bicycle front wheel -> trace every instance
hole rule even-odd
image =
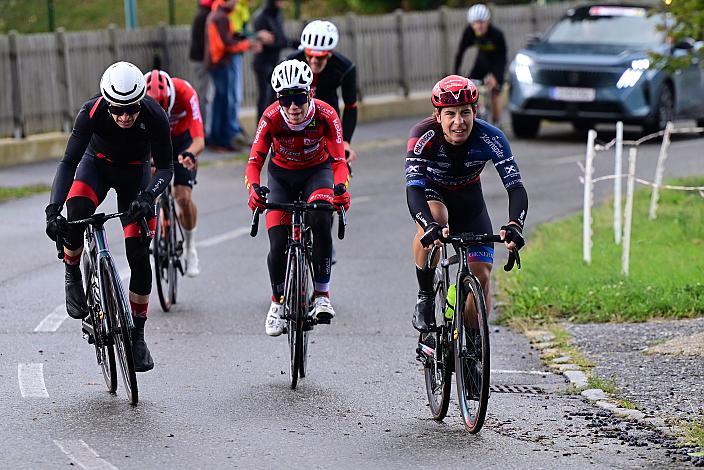
[[[465,427],[469,433],[479,433],[484,423],[488,404],[490,379],[490,354],[488,318],[483,292],[479,281],[472,275],[467,275],[462,281],[462,295],[458,297],[453,323],[454,327],[453,332],[455,356],[455,364],[456,384],[459,404],[462,417]],[[468,297],[475,307],[476,315],[472,315],[466,311],[465,302]]]
[[[284,298],[284,313],[287,320],[287,329],[290,357],[290,383],[291,389],[295,389],[299,378],[300,362],[300,352],[302,348],[302,328],[299,328],[299,314],[301,307],[301,287],[298,273],[300,269],[299,261],[301,254],[298,249],[292,248],[289,256],[285,283]]]
[[[128,316],[131,312],[127,306],[117,272],[112,262],[108,257],[101,260],[101,266],[107,310],[112,338],[116,349],[125,388],[130,404],[136,405],[138,401],[138,389],[132,351],[130,324]]]
[[[160,197],[157,206],[157,223],[152,248],[154,260],[154,268],[158,295],[161,307],[164,312],[168,312],[174,302],[175,290],[175,267],[172,259],[171,254],[174,249],[173,244],[174,237],[172,227],[173,223],[172,218],[172,213],[167,197]]]
[[[452,368],[451,344],[448,334],[448,325],[444,325],[444,313],[446,305],[446,290],[441,269],[436,267],[435,282],[435,310],[436,324],[443,325],[436,332],[427,333],[433,337],[435,346],[432,356],[426,359],[424,370],[426,389],[430,409],[434,420],[442,421],[447,413],[451,394]]]
[[[92,263],[89,259],[90,254],[84,249],[83,256],[83,268],[86,297],[89,313],[88,321],[90,321],[93,327],[93,342],[96,352],[97,361],[101,369],[108,391],[114,394],[117,388],[117,372],[114,348],[111,339],[107,337],[104,333],[101,317],[100,296],[97,273],[92,267]]]

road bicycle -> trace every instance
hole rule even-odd
[[[117,356],[129,403],[135,406],[138,402],[138,388],[132,352],[131,332],[134,327],[130,305],[117,268],[109,250],[104,223],[111,219],[126,216],[127,211],[109,214],[97,213],[88,218],[67,222],[72,225],[87,225],[84,235],[85,241],[82,260],[88,315],[82,322],[83,337],[95,347],[97,361],[102,371],[108,391],[112,394],[116,392],[118,382],[115,356]],[[143,218],[139,220],[143,243],[147,242],[149,232],[146,222]],[[63,258],[63,240],[58,236],[56,242],[59,258]]]
[[[472,272],[467,259],[469,247],[503,241],[499,235],[465,233],[442,238],[441,248],[433,246],[424,269],[430,271],[437,252],[441,249],[440,258],[435,269],[434,283],[436,327],[430,333],[421,333],[417,349],[418,359],[424,366],[426,390],[432,415],[435,420],[442,421],[447,414],[451,392],[452,373],[455,372],[456,389],[463,423],[469,433],[479,433],[486,417],[490,387],[490,349],[488,315],[481,283]],[[515,264],[520,270],[520,258],[517,250],[513,250],[504,269],[509,272]],[[454,284],[450,284],[450,266],[459,264]],[[453,246],[455,254],[448,257],[447,243]],[[472,315],[472,308],[467,308],[467,298],[477,314]]]
[[[312,211],[338,211],[339,216],[338,229],[338,239],[344,239],[346,223],[346,215],[343,208],[336,208],[329,204],[320,202],[308,203],[300,199],[292,203],[266,203],[266,210],[280,210],[292,213],[292,221],[286,250],[287,258],[283,302],[283,318],[287,323],[286,328],[288,337],[290,356],[290,387],[295,390],[299,378],[305,377],[307,370],[308,336],[316,324],[330,323],[330,321],[318,320],[313,316],[313,282],[312,255],[313,239],[311,229],[307,223],[306,214]],[[253,215],[250,234],[254,238],[258,232],[260,210],[256,209]],[[260,187],[264,194],[268,193],[268,188]]]
[[[154,260],[154,269],[158,295],[161,307],[164,312],[168,312],[177,300],[178,277],[184,275],[183,249],[184,239],[183,230],[178,215],[170,183],[156,201],[157,213],[157,224],[151,250]]]

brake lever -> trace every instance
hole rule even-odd
[[[139,222],[140,230],[140,237],[143,244],[147,244],[150,238],[150,230],[147,222],[145,217],[140,217],[138,221]]]
[[[254,210],[251,223],[250,236],[255,238],[258,232],[259,220],[260,210],[258,207]]]

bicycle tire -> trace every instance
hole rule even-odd
[[[165,312],[169,312],[172,305],[170,264],[171,264],[170,254],[172,238],[171,233],[170,208],[166,197],[161,196],[157,204],[157,223],[152,248],[154,263],[154,269],[159,300],[161,308]]]
[[[490,378],[490,354],[488,321],[483,292],[480,283],[471,273],[462,279],[462,295],[458,296],[453,323],[453,333],[455,356],[455,371],[458,400],[464,426],[468,432],[474,434],[480,431],[484,423],[488,405]],[[472,295],[477,314],[477,328],[469,328],[465,325],[464,304],[468,295]],[[479,333],[479,346],[475,343]]]
[[[172,278],[172,282],[170,291],[171,301],[172,305],[177,303],[178,283],[179,274],[183,275],[181,268],[182,265],[181,260],[183,241],[179,241],[179,237],[183,238],[180,222],[173,198],[170,198],[171,230],[171,249],[169,253],[170,257],[170,271]]]
[[[305,258],[302,264],[304,267],[301,277],[301,316],[301,347],[299,369],[299,378],[305,378],[308,368],[308,343],[310,328],[306,328],[307,324],[310,320],[311,310],[310,312],[312,296],[313,296],[311,275],[312,271],[308,258]]]
[[[301,333],[298,328],[298,318],[300,295],[299,296],[300,289],[298,275],[300,254],[298,249],[292,248],[289,256],[285,287],[284,313],[287,319],[287,329],[290,357],[290,386],[292,390],[296,388],[299,376],[299,353],[301,346]]]
[[[452,368],[450,363],[453,359],[451,355],[451,342],[448,335],[449,327],[444,320],[444,313],[446,305],[447,291],[443,278],[442,269],[436,268],[434,283],[436,324],[442,325],[435,333],[435,355],[427,361],[424,368],[424,373],[427,397],[431,413],[434,420],[441,421],[445,418],[448,410],[451,393],[452,377]]]
[[[120,281],[113,263],[108,257],[101,260],[101,265],[104,288],[112,336],[120,366],[124,384],[129,403],[135,406],[138,402],[138,388],[132,350],[130,323],[127,316],[131,314],[126,302]]]
[[[93,331],[94,335],[93,342],[95,348],[97,361],[101,369],[106,385],[108,392],[113,394],[116,392],[118,381],[114,347],[106,339],[98,313],[102,310],[99,303],[100,296],[96,271],[91,266],[92,264],[88,258],[89,257],[88,250],[84,250],[83,255],[83,262],[84,284],[90,320],[93,326]]]

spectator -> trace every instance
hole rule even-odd
[[[193,19],[191,31],[191,39],[189,55],[195,75],[196,79],[194,83],[197,95],[202,98],[201,111],[201,116],[204,126],[207,126],[207,112],[213,93],[213,88],[208,71],[204,66],[205,36],[205,29],[207,17],[211,11],[213,0],[198,0],[198,5],[196,13]]]
[[[469,74],[469,78],[483,80],[484,84],[491,93],[492,124],[499,125],[501,116],[500,94],[504,79],[505,70],[507,62],[507,49],[504,34],[490,22],[491,18],[490,10],[483,4],[476,4],[469,8],[467,15],[468,24],[462,36],[455,60],[454,73],[459,75],[463,56],[467,48],[477,45],[478,51],[474,66]]]
[[[239,121],[239,111],[243,98],[243,83],[242,60],[242,53],[234,53],[231,58],[230,65],[232,69],[235,91],[234,97],[236,101],[231,107],[235,114],[230,118],[234,119],[236,131],[233,143],[236,147],[248,147],[252,144],[245,136],[245,132]],[[247,30],[247,24],[250,18],[250,13],[248,5],[248,0],[238,0],[235,6],[229,15],[230,24],[232,33],[235,38],[245,38],[250,36]]]
[[[229,15],[235,7],[238,0],[216,0],[206,22],[206,44],[204,58],[204,63],[212,78],[215,91],[209,114],[209,134],[205,137],[209,145],[221,150],[238,150],[242,148],[235,145],[235,140],[241,132],[237,119],[237,88],[236,77],[231,62],[234,55],[240,54],[249,49],[260,50],[261,44],[255,40],[249,40],[240,36],[233,36]]]
[[[297,48],[300,41],[288,39],[285,35],[283,14],[282,10],[285,0],[266,0],[262,6],[255,15],[253,26],[258,35],[265,31],[272,35],[271,41],[267,41],[265,37],[259,37],[263,44],[263,51],[254,55],[252,64],[256,77],[258,89],[257,112],[260,119],[264,111],[274,100],[274,95],[270,83],[272,73],[275,66],[279,63],[280,51],[285,48]]]

